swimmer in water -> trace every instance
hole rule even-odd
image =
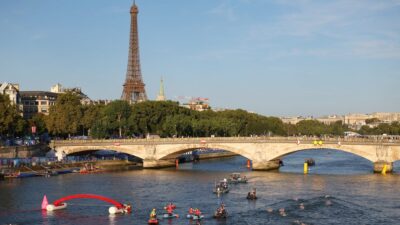
[[[332,202],[329,200],[328,199],[325,203],[326,206],[328,206],[332,205]]]
[[[270,207],[268,207],[267,210],[267,212],[272,213],[273,211],[274,210]]]
[[[303,203],[300,203],[299,208],[302,210],[306,209],[305,208]]]
[[[279,211],[280,215],[284,217],[287,216],[287,215],[284,208],[280,208]]]

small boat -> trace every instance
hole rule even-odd
[[[100,168],[91,163],[87,163],[80,169],[79,173],[84,174],[94,173],[103,172]]]
[[[243,183],[247,183],[248,180],[246,176],[244,176],[242,177],[240,173],[232,173],[228,179],[228,182],[232,184]]]
[[[228,184],[227,179],[223,179],[225,180],[221,180],[218,184],[215,184],[215,186],[213,190],[213,193],[218,194],[222,194],[227,193],[229,192],[229,188]]]
[[[164,215],[163,213],[163,218],[179,218],[179,215],[177,214],[171,214],[165,213]]]
[[[5,178],[19,178],[34,177],[39,175],[35,172],[23,172],[17,171],[19,172],[16,172],[5,174],[4,175]]]
[[[204,215],[197,216],[197,215],[192,214],[188,214],[187,217],[188,219],[195,220],[200,220],[204,218]]]
[[[44,170],[46,171],[38,172],[37,174],[38,176],[42,176],[47,177],[54,176],[58,175],[58,172],[53,170]]]
[[[219,219],[226,219],[228,215],[227,211],[225,209],[221,212],[217,211],[219,210],[215,211],[215,212],[213,217]]]
[[[73,173],[74,169],[60,169],[56,171],[58,172],[56,173],[60,174],[64,174]]]
[[[148,224],[158,224],[158,219],[156,218],[151,218],[148,220]]]

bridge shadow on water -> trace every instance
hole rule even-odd
[[[366,159],[356,155],[338,150],[330,149],[311,149],[309,150],[304,150],[293,153],[282,158],[284,166],[280,166],[279,173],[297,173],[302,174],[305,160],[311,158],[315,160],[315,166],[309,166],[309,174],[345,175],[369,174],[373,173],[373,163]],[[198,163],[185,163],[179,164],[179,170],[201,171],[230,172],[245,172],[250,170],[246,166],[247,158],[240,156],[233,156],[235,157],[230,157],[215,159],[202,160]],[[394,174],[400,173],[400,161],[398,161],[393,164]],[[169,168],[165,170],[175,170],[175,168]],[[269,171],[273,173],[278,171]]]
[[[356,155],[349,153],[337,150],[331,149],[317,149],[315,150],[305,150],[293,153],[282,158],[284,166],[280,168],[280,172],[303,173],[303,168],[305,159],[313,158],[315,162],[315,166],[309,166],[309,174],[330,174],[334,175],[359,174],[368,174],[373,173],[373,163],[366,159]]]

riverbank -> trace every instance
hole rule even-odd
[[[0,147],[0,158],[24,158],[35,157],[44,156],[50,149],[50,148],[47,144],[41,143],[39,144],[27,146],[11,146],[3,147],[5,146]]]
[[[18,178],[38,176],[51,176],[68,173],[90,173],[106,171],[133,170],[131,169],[142,169],[144,165],[140,162],[114,158],[108,159],[89,160],[84,160],[78,161],[74,160],[58,161],[51,159],[43,161],[40,160],[17,159],[18,163],[14,163],[14,159],[9,159],[7,164],[0,165],[0,173],[6,178]],[[196,154],[196,160],[205,160],[237,156],[237,154],[226,151],[218,150],[211,150],[209,151],[201,151]],[[193,157],[188,157],[187,159],[181,162],[181,163],[193,161]],[[192,156],[189,154],[185,156]]]
[[[1,167],[1,173],[3,177],[8,178],[19,178],[39,176],[51,176],[69,173],[90,173],[108,171],[110,171],[140,169],[142,168],[142,164],[137,162],[133,162],[125,160],[100,160],[98,161],[90,161],[68,162],[49,162],[45,165],[42,164],[38,165],[22,165],[18,167]]]

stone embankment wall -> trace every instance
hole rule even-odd
[[[26,146],[16,146],[0,147],[0,158],[27,158],[32,157],[43,156],[51,149],[45,144],[36,144],[38,145]]]

